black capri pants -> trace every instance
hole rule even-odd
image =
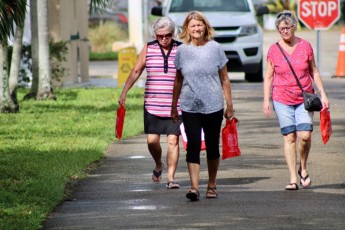
[[[206,155],[208,160],[214,160],[220,157],[219,143],[220,139],[220,134],[223,117],[223,109],[213,113],[208,114],[196,113],[191,113],[182,111],[182,121],[183,121],[187,138],[187,152],[186,159],[187,163],[195,163],[200,164],[201,138],[201,132],[203,128],[204,133],[206,148]]]

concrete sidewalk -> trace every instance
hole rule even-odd
[[[70,198],[57,207],[48,218],[44,225],[44,229],[314,229],[345,229],[345,156],[344,152],[345,128],[344,116],[345,112],[345,79],[332,79],[331,75],[335,72],[339,35],[338,31],[330,31],[327,40],[323,39],[322,51],[327,54],[323,56],[322,70],[326,91],[331,102],[331,114],[333,125],[333,134],[328,144],[322,145],[319,126],[319,113],[315,114],[312,150],[308,162],[312,184],[312,188],[292,192],[283,190],[289,179],[288,172],[283,153],[283,142],[275,117],[266,120],[261,110],[262,100],[262,83],[247,84],[240,75],[231,74],[234,106],[240,123],[238,129],[242,156],[221,161],[218,176],[219,199],[210,200],[205,198],[207,179],[207,169],[204,151],[202,155],[200,181],[201,200],[197,202],[190,202],[184,197],[189,185],[189,175],[186,167],[185,154],[181,144],[181,154],[176,179],[182,187],[176,191],[165,188],[166,178],[166,167],[163,172],[162,184],[154,184],[151,180],[153,161],[147,149],[145,136],[143,135],[112,143],[106,151],[105,158],[100,161],[97,168],[88,177],[78,182]],[[75,87],[116,87],[117,83],[114,75],[117,71],[117,62],[90,62],[90,82],[72,86]],[[264,53],[266,53],[269,45],[277,39],[277,33],[265,33]],[[315,45],[315,33],[305,32],[300,36],[309,40]],[[166,142],[162,136],[164,160],[166,155]]]
[[[220,194],[218,199],[206,199],[207,169],[205,157],[203,151],[201,164],[200,185],[201,200],[197,202],[191,202],[184,197],[189,185],[189,177],[185,160],[185,151],[182,149],[176,179],[182,187],[176,191],[165,188],[166,178],[166,167],[163,172],[162,184],[154,184],[151,180],[153,161],[147,149],[145,136],[143,135],[113,143],[107,149],[105,158],[99,162],[98,167],[86,178],[80,181],[69,199],[58,206],[45,222],[44,229],[314,229],[345,229],[345,159],[344,150],[345,124],[344,120],[345,108],[345,79],[329,79],[324,82],[332,104],[333,135],[327,145],[322,144],[320,135],[318,113],[315,116],[312,150],[309,159],[309,171],[312,182],[312,188],[295,191],[285,191],[284,188],[289,179],[288,172],[283,153],[283,141],[275,118],[266,119],[261,111],[262,95],[262,83],[251,84],[239,82],[232,83],[234,103],[237,117],[240,121],[239,128],[239,141],[242,156],[221,161],[218,176],[218,189]],[[166,142],[162,136],[164,159],[166,150]]]

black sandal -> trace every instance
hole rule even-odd
[[[200,197],[198,189],[192,188],[190,189],[189,189],[186,195],[186,198],[191,200],[192,201],[198,201],[199,199],[199,195]]]
[[[152,179],[153,182],[156,183],[160,183],[162,172],[164,167],[164,163],[162,166],[162,169],[159,171],[153,170]]]
[[[307,188],[311,186],[311,180],[309,176],[309,174],[307,174],[304,178],[302,175],[300,170],[298,170],[298,173],[300,177],[300,184],[303,188]],[[310,181],[307,185],[304,185],[302,181],[303,181],[305,182],[309,177]]]
[[[296,184],[298,183],[290,183],[285,187],[285,191],[286,190],[294,191],[299,189],[298,185]],[[287,187],[287,186],[291,186],[292,187]]]

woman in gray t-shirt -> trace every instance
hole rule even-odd
[[[220,156],[219,145],[220,134],[223,115],[227,119],[231,120],[234,113],[232,102],[230,81],[228,76],[226,64],[228,60],[224,52],[218,43],[212,40],[214,32],[208,21],[203,14],[197,11],[192,11],[187,16],[183,24],[182,31],[180,37],[184,43],[178,49],[176,54],[175,63],[177,71],[174,85],[172,109],[171,116],[176,122],[179,118],[177,110],[177,101],[180,96],[180,100],[182,113],[182,119],[187,137],[187,154],[186,159],[190,176],[191,187],[185,196],[193,202],[199,199],[199,193],[198,189],[199,185],[200,161],[201,133],[203,128],[205,136],[208,169],[209,171],[209,177],[206,195],[207,198],[217,198],[218,194],[216,187],[216,177],[218,169]],[[226,102],[226,107],[224,111],[224,97]]]

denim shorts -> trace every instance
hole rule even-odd
[[[278,118],[281,130],[281,134],[284,135],[298,131],[313,131],[313,116],[314,112],[309,112],[305,110],[304,105],[303,103],[296,105],[285,105],[276,101],[273,101],[273,106],[276,114]]]

